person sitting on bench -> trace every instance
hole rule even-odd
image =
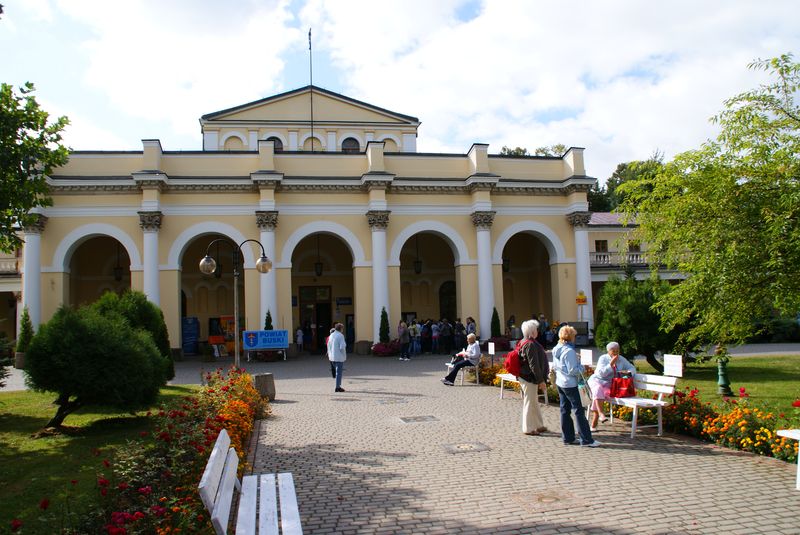
[[[451,369],[450,373],[441,380],[446,386],[454,386],[454,381],[460,369],[466,366],[478,366],[481,357],[480,346],[474,333],[470,333],[467,337],[468,348],[458,353]]]

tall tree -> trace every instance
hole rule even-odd
[[[596,212],[613,211],[621,204],[625,193],[619,190],[619,186],[627,182],[648,178],[652,178],[664,168],[663,153],[656,151],[646,160],[620,163],[603,186],[595,185],[588,194],[589,206],[590,211]]]
[[[551,146],[545,146],[539,147],[534,151],[534,155],[539,156],[554,156],[561,157],[567,152],[568,148],[564,144],[558,143]]]
[[[60,117],[48,125],[49,114],[40,108],[33,95],[35,89],[33,84],[27,83],[16,93],[11,85],[3,83],[0,87],[0,251],[10,252],[22,245],[22,241],[18,234],[18,227],[35,223],[36,215],[29,212],[32,208],[51,205],[45,177],[51,173],[53,168],[64,165],[68,158],[68,149],[61,145],[61,133],[68,123],[68,118]]]
[[[621,207],[627,220],[636,219],[635,237],[647,244],[650,265],[664,265],[687,274],[688,278],[659,299],[656,305],[664,329],[685,322],[691,325],[682,338],[690,343],[719,343],[724,348],[727,344],[741,343],[753,333],[753,319],[768,317],[775,312],[793,314],[800,308],[800,117],[800,108],[795,100],[800,86],[800,65],[788,54],[772,59],[755,61],[748,67],[769,73],[769,82],[725,101],[723,110],[711,120],[720,125],[719,137],[703,144],[700,148],[680,154],[653,176],[645,176],[618,186],[624,195]]]

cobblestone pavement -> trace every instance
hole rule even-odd
[[[407,363],[388,358],[351,356],[346,363],[344,393],[336,393],[325,358],[305,356],[285,362],[259,364],[250,370],[273,372],[277,391],[271,417],[260,422],[251,444],[250,461],[254,472],[292,471],[305,533],[507,533],[567,533],[656,534],[755,533],[800,534],[800,491],[794,490],[796,467],[783,462],[729,450],[677,436],[657,437],[652,429],[642,430],[633,441],[621,424],[604,425],[595,437],[604,445],[595,449],[561,444],[558,406],[543,407],[544,422],[552,431],[540,437],[522,435],[520,395],[512,393],[501,400],[497,387],[442,386],[445,356],[427,356]]]

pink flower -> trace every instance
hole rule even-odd
[[[139,493],[146,496],[151,494],[152,490],[151,486],[145,486],[138,489]]]
[[[129,484],[125,482],[122,482],[118,484],[118,489],[122,491],[123,490],[125,490],[129,488]]]

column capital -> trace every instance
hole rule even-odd
[[[381,229],[385,230],[388,227],[390,210],[370,210],[365,214],[368,220],[369,225],[372,230]]]
[[[278,222],[278,211],[267,211],[259,210],[255,212],[256,216],[256,222],[259,229],[263,231],[265,230],[274,231],[277,226]]]
[[[579,211],[581,212],[572,212],[566,216],[571,226],[576,227],[585,227],[589,224],[591,217],[591,213],[587,211],[588,212]]]
[[[163,214],[159,211],[137,211],[140,219],[140,228],[145,231],[159,231],[162,221]]]
[[[48,217],[41,214],[28,214],[32,216],[31,220],[23,224],[23,232],[27,234],[41,234],[44,230],[45,227],[48,220]]]
[[[472,223],[480,230],[487,230],[491,228],[496,211],[476,211],[471,214]]]

